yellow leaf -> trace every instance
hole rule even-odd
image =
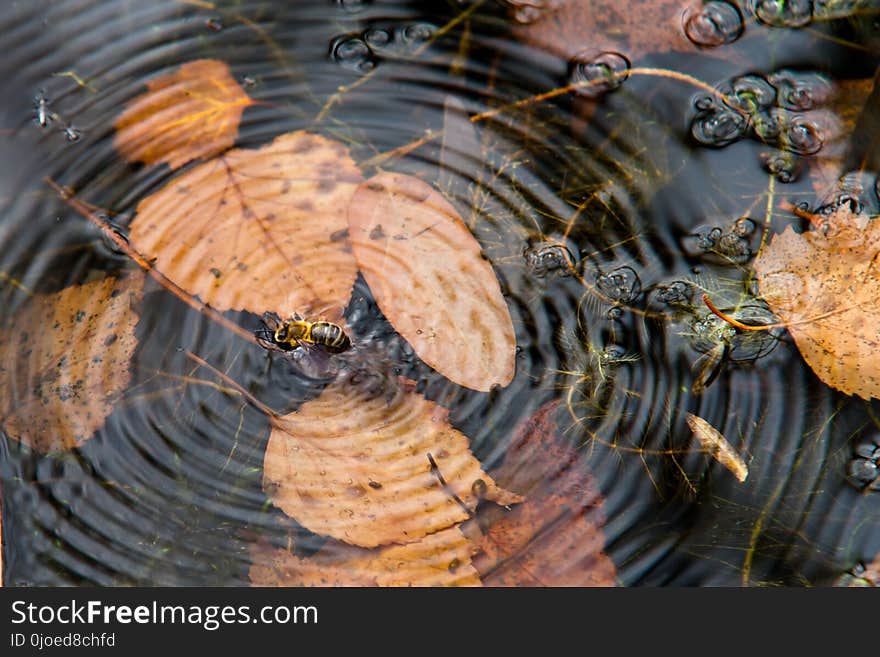
[[[129,161],[141,161],[147,164],[166,162],[173,170],[197,158],[208,159],[230,148],[234,144],[243,110],[253,102],[233,78],[226,63],[214,60],[196,60],[183,65],[174,73],[158,77],[148,83],[148,91],[128,105],[113,124],[117,132],[114,138],[114,145]]]

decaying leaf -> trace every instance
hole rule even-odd
[[[137,273],[124,278],[107,278],[68,288],[53,294],[35,296],[16,314],[13,324],[0,332],[0,424],[7,435],[43,452],[54,452],[82,445],[104,422],[116,397],[124,390],[130,378],[129,363],[137,343],[134,332],[138,317],[133,307],[141,295],[144,275]]]
[[[844,203],[829,216],[821,229],[795,233],[790,226],[782,233],[774,236],[754,261],[760,293],[775,314],[782,319],[808,365],[828,385],[849,394],[856,394],[866,399],[880,396],[880,310],[875,300],[880,285],[880,222],[865,215],[853,213],[849,203]]]
[[[415,542],[372,549],[361,548],[330,540],[316,553],[308,557],[298,557],[286,549],[274,547],[266,542],[255,543],[251,549],[250,581],[255,586],[331,586],[335,587],[364,586],[398,587],[407,586],[480,586],[480,580],[470,561],[473,546],[456,526],[428,535]]]
[[[746,464],[721,433],[708,422],[702,418],[690,413],[686,413],[686,422],[704,450],[730,471],[740,482],[744,482],[748,475],[748,469]]]
[[[579,455],[556,440],[557,427],[553,417],[559,402],[551,402],[541,408],[520,429],[495,476],[504,485],[523,494],[527,501],[508,511],[494,509],[497,516],[479,541],[479,552],[472,561],[486,586],[615,586],[616,570],[612,561],[604,552],[605,539],[602,530],[605,519],[602,509],[603,499]],[[487,518],[477,518],[482,525]]]
[[[190,161],[200,158],[206,159],[224,152],[234,144],[244,109],[253,102],[232,76],[226,63],[214,60],[197,60],[185,64],[173,73],[155,78],[148,85],[148,91],[133,101],[116,119],[114,145],[128,160],[154,164],[164,162],[175,169]]]
[[[587,2],[580,0],[508,0],[519,23],[513,31],[519,40],[568,60],[586,49],[596,51],[618,51],[632,59],[645,53],[674,51],[693,52],[698,48],[686,38],[682,25],[683,10],[690,4],[682,0],[652,0],[640,3],[636,6],[614,0],[594,0]]]
[[[137,215],[131,225],[130,240],[135,249],[154,259],[158,270],[217,310],[247,310],[259,314],[269,310],[287,318],[294,312],[307,313],[324,312],[332,322],[338,319],[350,296],[357,268],[348,239],[345,208],[361,176],[345,147],[337,142],[300,131],[282,135],[258,150],[236,149],[186,172],[138,204]]]
[[[263,487],[274,504],[311,531],[366,548],[391,543],[408,543],[467,519],[469,513],[454,499],[454,495],[471,510],[477,502],[471,486],[480,478],[486,485],[486,498],[505,505],[521,501],[518,496],[496,486],[471,453],[467,437],[449,425],[446,409],[404,388],[394,399],[368,394],[345,382],[328,386],[317,399],[307,402],[298,410],[275,421],[265,453]]]
[[[483,258],[480,246],[451,204],[424,182],[406,175],[387,173],[375,176],[359,186],[350,203],[348,216],[354,253],[361,270],[381,310],[395,328],[410,344],[422,360],[458,385],[486,391],[495,385],[505,386],[513,379],[515,364],[515,336],[512,321],[497,278],[490,264]]]

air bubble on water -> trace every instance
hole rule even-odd
[[[851,16],[863,9],[867,8],[869,2],[865,0],[813,0],[812,14],[813,20],[820,21],[824,21]]]
[[[762,164],[765,169],[778,180],[783,183],[788,183],[796,181],[799,176],[801,169],[802,160],[795,154],[783,151],[775,150],[776,151],[762,152],[759,156]]]
[[[799,155],[812,155],[821,150],[823,143],[821,128],[811,117],[779,108],[772,111],[772,115],[780,129],[778,141],[778,147]]]
[[[372,0],[336,0],[336,4],[340,6],[344,10],[351,13],[355,13],[361,11],[371,4]]]
[[[744,28],[742,16],[736,6],[728,2],[712,0],[698,7],[692,7],[686,10],[683,16],[683,28],[688,39],[697,45],[707,47],[715,47],[734,42],[742,33]]]
[[[849,210],[855,214],[864,213],[872,216],[880,214],[880,196],[877,189],[879,177],[872,173],[859,171],[853,171],[842,176],[831,191],[820,197],[819,206],[815,213],[820,214],[830,214],[843,206],[848,206]]]
[[[599,97],[620,87],[629,75],[630,61],[622,54],[611,51],[602,52],[597,54],[593,51],[585,51],[572,58],[569,64],[569,83],[576,86],[575,92],[583,96],[594,98]]]
[[[376,67],[377,62],[373,52],[364,40],[358,35],[343,35],[335,39],[331,45],[331,56],[336,62],[345,67],[358,72],[364,73],[368,72]]]
[[[745,135],[748,129],[748,121],[746,117],[734,110],[727,110],[719,108],[699,113],[694,119],[691,126],[691,133],[696,141],[706,146],[719,147],[725,146],[736,141]]]
[[[628,304],[635,300],[641,293],[641,282],[637,274],[631,267],[623,266],[606,273],[600,273],[596,279],[596,286],[599,292],[614,303]]]
[[[847,480],[861,490],[880,491],[880,436],[876,436],[862,441],[855,446],[852,457],[847,466]]]
[[[391,32],[385,29],[379,28],[371,28],[364,33],[363,38],[366,44],[372,49],[380,49],[386,47],[392,40],[393,36]]]
[[[733,232],[740,237],[747,237],[753,234],[757,228],[757,224],[751,219],[747,217],[741,217],[734,222]]]
[[[830,80],[824,75],[813,72],[800,72],[783,69],[769,75],[768,80],[777,90],[778,106],[787,109],[797,111],[806,111],[827,104],[834,92],[834,88]]]
[[[619,306],[613,306],[607,311],[606,316],[608,320],[613,321],[621,319],[623,315],[623,309]]]
[[[774,105],[777,99],[777,90],[761,75],[745,75],[733,79],[733,80],[718,87],[718,91],[725,96],[724,103],[730,107],[744,111],[751,114],[761,109],[768,108]]]
[[[437,31],[437,27],[429,23],[419,22],[404,26],[400,31],[401,39],[402,43],[409,45],[422,43],[432,38]]]
[[[522,254],[528,271],[534,278],[544,278],[551,276],[563,277],[573,274],[576,270],[579,260],[576,254],[578,250],[568,239],[550,237],[543,239],[531,240]]]
[[[750,0],[749,5],[752,12],[760,22],[776,27],[802,27],[810,23],[812,19],[812,0]]]
[[[659,301],[669,306],[686,306],[691,304],[693,295],[692,286],[690,283],[683,281],[674,281],[666,285],[661,285],[656,288],[656,296]]]

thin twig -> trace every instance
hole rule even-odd
[[[274,411],[243,388],[240,384],[224,373],[220,371],[202,358],[187,350],[185,353],[186,356],[200,365],[205,367],[240,394],[249,402],[273,420],[279,419],[279,415]]]
[[[127,240],[103,220],[90,210],[86,203],[76,198],[50,178],[45,177],[47,184],[57,192],[60,198],[82,216],[87,219],[100,229],[102,233],[149,275],[167,290],[183,302],[247,341],[259,344],[253,334],[227,318],[180,287],[155,268],[151,261],[134,249]]]

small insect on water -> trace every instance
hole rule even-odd
[[[352,346],[350,338],[339,325],[326,321],[310,322],[296,314],[289,320],[284,321],[275,313],[268,312],[263,315],[264,328],[257,331],[257,339],[267,348],[289,352],[299,348],[320,347],[329,353],[338,354],[349,350]]]
[[[46,96],[44,91],[40,90],[34,100],[34,104],[36,112],[36,120],[41,127],[45,127],[56,117],[49,111],[50,100]]]

